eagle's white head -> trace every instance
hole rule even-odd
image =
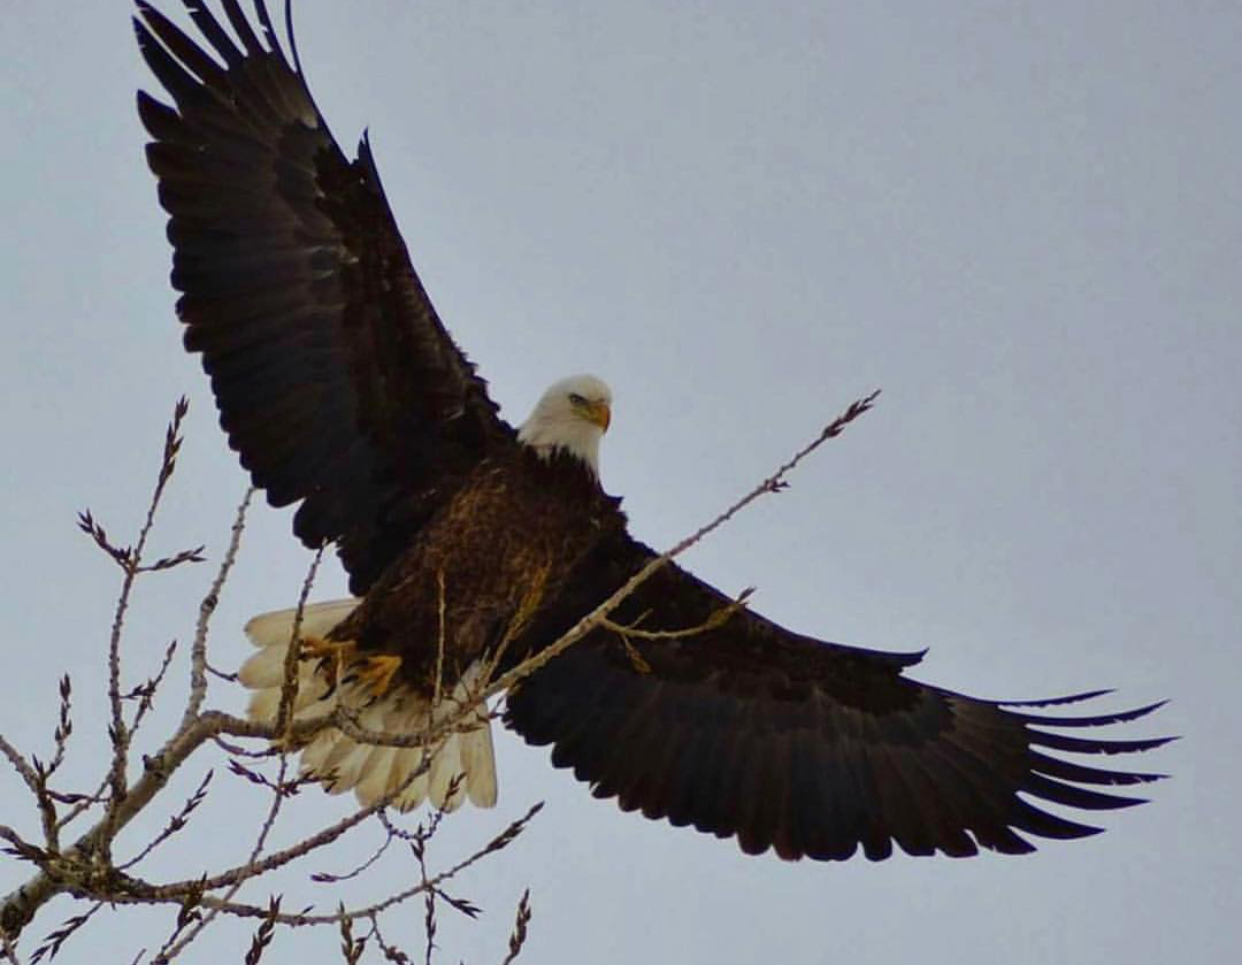
[[[585,462],[595,474],[599,475],[599,443],[610,422],[612,395],[610,388],[603,380],[593,375],[583,374],[561,379],[546,390],[528,418],[519,428],[518,440],[546,456],[561,448]]]

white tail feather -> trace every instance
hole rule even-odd
[[[345,599],[308,604],[303,609],[300,634],[303,638],[324,637],[356,608],[360,601],[354,597]],[[244,629],[245,634],[256,647],[265,648],[279,644],[287,644],[292,634],[296,609],[286,609],[257,615],[248,621]]]
[[[472,728],[448,734],[437,749],[407,748],[359,743],[334,729],[320,733],[301,751],[302,772],[324,777],[325,788],[333,794],[352,789],[365,806],[401,789],[392,803],[402,810],[413,809],[429,798],[432,804],[447,811],[455,810],[466,798],[479,807],[492,807],[497,801],[497,784],[490,724],[485,707],[475,711],[464,725]],[[482,666],[474,664],[433,712],[427,701],[397,686],[378,699],[346,671],[332,693],[314,660],[299,663],[299,688],[294,707],[296,720],[329,711],[338,700],[356,711],[362,728],[394,734],[414,734],[452,718],[481,686]],[[273,721],[278,710],[286,655],[292,635],[296,609],[264,613],[247,622],[245,633],[258,649],[243,665],[238,674],[241,683],[255,691],[249,706],[249,717],[259,721]],[[323,638],[359,604],[356,598],[306,605],[299,632],[302,638]],[[424,757],[431,750],[436,751],[425,766]]]

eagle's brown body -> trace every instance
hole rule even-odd
[[[410,807],[425,799],[452,805],[456,773],[465,773],[469,800],[490,805],[496,796],[488,713],[472,701],[492,671],[548,644],[654,558],[652,550],[629,536],[618,502],[600,490],[594,456],[609,417],[607,386],[582,376],[553,385],[519,433],[501,419],[484,382],[448,334],[410,263],[365,139],[353,161],[345,156],[313,101],[297,59],[289,63],[263,0],[252,23],[236,0],[219,0],[223,21],[202,0],[182,0],[201,43],[141,0],[136,25],[141,52],[173,103],[139,94],[139,109],[174,251],[172,278],[188,350],[201,353],[231,446],[273,505],[299,504],[293,531],[309,548],[335,543],[357,599],[308,606],[301,626],[311,658],[301,662],[296,714],[317,714],[327,701],[344,701],[370,730],[405,734],[445,718],[432,694],[475,713],[467,732],[452,734],[420,777],[418,751],[323,732],[302,751],[304,764],[334,790],[356,788],[361,799]],[[1101,691],[1024,705],[971,698],[905,676],[922,656],[852,648],[801,635],[753,613],[673,564],[659,568],[596,630],[530,675],[507,698],[503,720],[532,744],[553,746],[552,760],[624,807],[792,858],[888,857],[895,845],[912,854],[1030,851],[1026,835],[1077,839],[1099,830],[1042,809],[1045,803],[1094,812],[1139,803],[1112,790],[1154,780],[1157,775],[1089,766],[1058,755],[1131,753],[1159,746],[1163,739],[1100,739],[1094,728],[1136,720],[1158,705],[1086,717],[1031,709],[1095,698]],[[270,719],[278,703],[294,616],[290,611],[256,617],[247,628],[258,649],[241,670],[256,718]]]
[[[578,565],[594,547],[625,534],[625,520],[616,500],[602,492],[593,473],[577,459],[560,454],[550,460],[518,447],[504,457],[483,461],[422,530],[416,542],[383,573],[354,611],[328,635],[332,641],[352,641],[360,654],[401,657],[400,675],[407,685],[429,697],[435,690],[443,636],[444,679],[457,680],[473,662],[504,647],[507,666],[531,650],[530,630],[536,614],[553,610]]]

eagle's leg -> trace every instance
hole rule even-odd
[[[347,657],[354,651],[354,643],[350,641],[331,641],[321,637],[305,636],[300,639],[299,659],[317,663],[316,669],[325,679],[329,687],[329,694],[334,690],[341,676],[340,672]]]
[[[383,654],[362,657],[354,666],[357,679],[376,698],[384,696],[392,685],[393,679],[403,663],[399,655]]]

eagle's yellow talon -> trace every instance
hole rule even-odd
[[[391,686],[394,678],[402,663],[401,656],[384,654],[365,657],[359,660],[356,666],[357,679],[370,690],[373,696],[380,697],[386,694]]]
[[[334,688],[341,677],[341,670],[345,662],[346,657],[353,653],[354,641],[331,641],[321,637],[307,636],[300,638],[299,659],[315,663],[317,672],[325,679],[330,689]]]

